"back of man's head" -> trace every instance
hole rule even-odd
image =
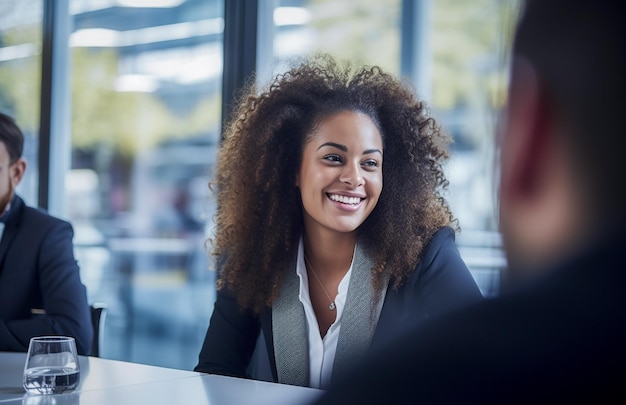
[[[8,152],[11,164],[15,162],[18,159],[22,157],[24,141],[23,133],[17,125],[12,117],[0,112],[0,142],[3,142]]]
[[[611,215],[621,215],[626,203],[624,191],[626,171],[623,166],[622,137],[625,117],[624,102],[626,92],[626,8],[621,0],[528,0],[522,10],[522,16],[518,24],[513,50],[514,55],[528,60],[535,70],[541,86],[552,100],[552,106],[562,118],[566,127],[563,131],[574,158],[572,168],[581,180],[580,188],[590,195],[593,208]]]

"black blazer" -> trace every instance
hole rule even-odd
[[[31,337],[49,335],[65,335],[75,337],[79,354],[87,354],[90,350],[93,334],[85,286],[81,283],[79,268],[73,254],[73,229],[69,223],[53,217],[41,210],[26,206],[23,200],[17,195],[12,200],[10,210],[0,244],[0,351],[26,351]]]
[[[626,273],[624,263],[626,248],[626,234],[622,229],[605,240],[539,276],[525,285],[455,314],[443,317],[409,333],[355,366],[350,376],[334,383],[318,404],[373,403],[466,404],[595,403],[609,400],[615,403],[624,403],[626,378]]]
[[[381,344],[407,325],[419,324],[432,317],[436,317],[482,299],[480,291],[456,248],[453,228],[445,227],[435,234],[425,249],[421,260],[411,277],[397,290],[388,288],[371,343],[371,347]],[[272,310],[267,310],[257,317],[249,312],[242,312],[233,296],[226,291],[218,291],[214,309],[195,371],[243,377],[259,377],[249,374],[249,364],[256,345],[260,330],[262,330],[262,339],[266,344],[261,357],[268,361],[271,374],[267,380],[278,382],[274,348],[272,324]]]

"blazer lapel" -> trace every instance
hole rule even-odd
[[[346,305],[342,313],[341,324],[333,367],[333,379],[347,371],[356,358],[363,355],[368,349],[376,327],[384,301],[389,280],[384,281],[382,291],[377,295],[372,288],[371,275],[372,261],[357,243],[351,277],[346,299]],[[274,343],[276,371],[279,383],[303,386],[309,386],[308,334],[304,309],[299,299],[300,282],[295,270],[295,257],[285,276],[278,299],[272,305],[272,332]]]
[[[388,284],[388,279],[384,281],[382,290],[378,295],[372,287],[371,270],[374,263],[357,243],[351,277],[346,298],[346,304],[343,311],[335,358],[333,368],[333,380],[347,371],[355,359],[363,355],[367,350],[375,330],[384,301]],[[375,301],[376,305],[372,306]]]
[[[293,263],[288,267],[278,299],[272,305],[272,332],[274,344],[276,369],[279,383],[303,386],[308,386],[309,382],[308,339],[305,311],[299,299],[299,278],[295,270],[295,257]]]
[[[9,213],[0,242],[0,272],[3,270],[5,257],[11,244],[17,233],[17,228],[21,218],[24,205],[23,201],[19,196],[15,195],[11,203],[11,212]]]

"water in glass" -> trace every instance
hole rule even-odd
[[[66,337],[40,337],[31,339],[23,377],[23,385],[26,392],[37,394],[57,394],[71,392],[77,388],[80,380],[80,373],[77,354],[74,339]]]

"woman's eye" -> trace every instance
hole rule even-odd
[[[327,155],[323,157],[323,159],[332,162],[341,162],[342,160],[340,156],[336,155]]]
[[[363,161],[363,166],[370,167],[370,168],[374,168],[379,166],[379,162],[375,160],[368,160],[364,162]]]

